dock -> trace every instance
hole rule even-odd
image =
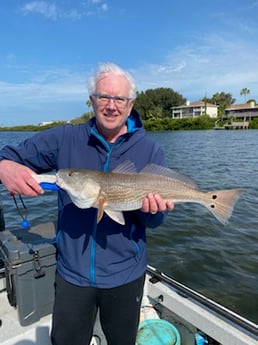
[[[249,127],[249,121],[243,121],[241,122],[233,122],[226,124],[225,125],[221,127],[219,126],[215,126],[214,130],[223,130],[221,129],[228,130],[244,129],[248,129]]]

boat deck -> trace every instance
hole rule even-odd
[[[207,336],[208,344],[217,345],[258,345],[258,334],[256,325],[209,300],[168,277],[155,271],[154,269],[149,268],[146,281],[140,321],[159,318],[163,320],[167,320],[174,325],[179,332],[180,336],[180,345],[196,345],[195,337],[198,332]],[[0,345],[51,345],[49,336],[51,325],[51,315],[46,316],[36,323],[23,327],[19,323],[16,310],[9,305],[5,291],[4,283],[6,279],[0,279]],[[92,340],[91,345],[107,345],[98,321],[96,325],[94,332],[95,336]],[[240,320],[240,324],[235,322],[234,319]],[[162,341],[156,345],[165,345]],[[216,306],[218,308],[211,308],[212,305]]]

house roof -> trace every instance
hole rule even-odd
[[[208,103],[204,104],[206,103],[202,101],[192,101],[194,102],[189,102],[186,104],[180,106],[172,107],[172,109],[182,108],[197,107],[205,107],[205,105],[209,107],[213,107],[218,108],[218,106],[214,104]]]
[[[205,106],[205,102],[201,101],[192,101],[194,102],[190,102],[190,106]],[[213,107],[211,106],[216,107],[217,107],[217,105],[210,103],[208,103],[207,101],[206,106]]]
[[[247,109],[258,108],[258,105],[254,105],[254,103],[252,102],[248,103],[240,104],[233,104],[229,107],[225,109],[226,111],[233,110],[242,110]]]

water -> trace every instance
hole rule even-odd
[[[258,154],[257,141],[258,131],[254,130],[242,131],[185,131],[148,133],[157,140],[166,152],[169,167],[177,170],[192,177],[202,190],[211,190],[233,188],[242,188],[243,192],[235,207],[234,211],[229,223],[225,226],[221,225],[204,207],[192,204],[176,206],[174,211],[170,212],[165,224],[157,229],[148,229],[148,259],[150,264],[190,287],[213,299],[254,322],[258,324],[258,170]],[[36,198],[24,198],[29,213],[28,217],[32,225],[56,219],[56,196],[54,192],[49,192]],[[11,229],[18,226],[21,220],[17,213],[12,199],[4,188],[0,187],[5,213],[6,226]],[[8,143],[16,144],[34,133],[12,133],[0,132],[0,147]]]

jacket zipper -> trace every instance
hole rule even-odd
[[[91,286],[95,287],[96,285],[95,268],[96,248],[97,225],[97,224],[97,220],[94,222],[95,226],[92,233],[91,249],[90,260],[90,282]],[[103,167],[103,171],[107,173],[109,165],[110,157],[113,149],[113,145],[112,147],[106,142],[102,136],[97,133],[94,129],[91,129],[91,134],[93,134],[105,147],[107,151],[107,155],[106,160]],[[96,212],[96,216],[97,218],[97,214]]]

